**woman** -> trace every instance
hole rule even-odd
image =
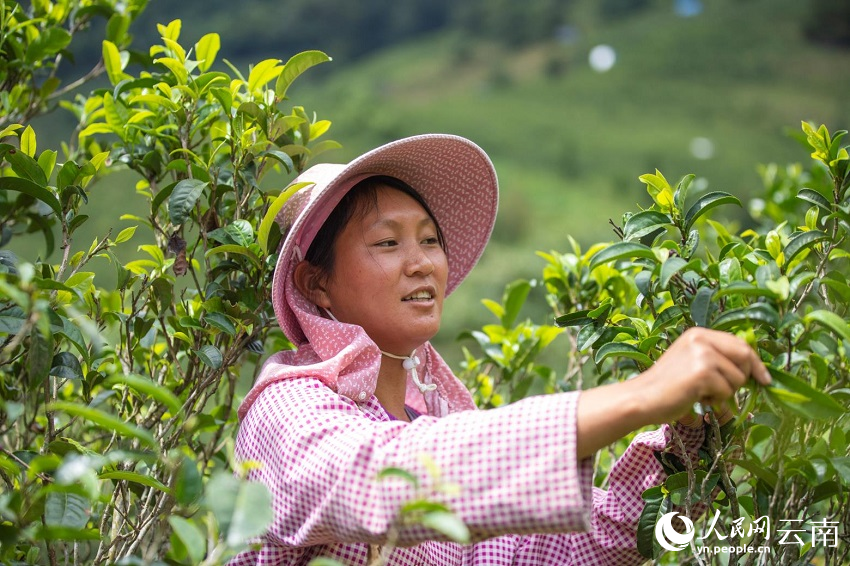
[[[480,257],[495,222],[498,186],[492,165],[482,150],[465,139],[446,135],[423,135],[396,141],[365,154],[346,165],[316,165],[295,181],[308,184],[290,198],[279,218],[286,234],[274,275],[273,306],[280,326],[297,349],[272,356],[239,410],[238,457],[256,462],[248,477],[266,483],[274,497],[275,520],[255,549],[237,556],[231,564],[306,564],[315,556],[330,556],[346,564],[366,565],[393,526],[400,507],[417,495],[405,481],[375,479],[380,470],[394,466],[414,473],[427,488],[430,481],[423,455],[435,463],[443,483],[458,485],[457,493],[438,495],[469,528],[476,543],[464,546],[441,541],[439,534],[420,525],[402,526],[390,565],[569,564],[637,564],[643,562],[636,550],[636,524],[642,507],[641,492],[664,479],[653,451],[675,451],[674,429],[691,457],[703,440],[702,419],[687,415],[695,402],[721,406],[751,376],[764,385],[771,378],[753,350],[730,334],[701,329],[688,331],[647,371],[631,380],[586,391],[529,398],[500,409],[476,412],[470,395],[428,342],[438,330],[444,298],[457,287]],[[659,430],[639,435],[612,469],[609,492],[592,487],[592,454],[626,434],[649,424],[662,424]]]

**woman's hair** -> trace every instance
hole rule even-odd
[[[312,265],[318,267],[324,276],[331,276],[333,268],[335,243],[340,234],[355,216],[363,217],[369,210],[378,208],[377,190],[385,186],[399,191],[411,197],[423,208],[434,223],[441,248],[447,253],[445,241],[442,231],[430,208],[421,195],[406,183],[394,177],[382,175],[375,175],[364,179],[355,184],[342,198],[317,233],[306,253],[305,259]]]

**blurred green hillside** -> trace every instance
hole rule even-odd
[[[621,224],[621,212],[650,202],[638,176],[658,168],[671,180],[695,172],[705,189],[730,191],[744,199],[762,186],[756,165],[773,161],[782,164],[807,159],[807,152],[787,134],[806,119],[835,128],[850,126],[847,92],[850,85],[850,51],[811,44],[802,35],[806,4],[792,0],[719,0],[707,3],[700,15],[685,18],[674,13],[671,2],[613,21],[602,21],[590,2],[577,7],[567,41],[548,38],[515,48],[493,40],[473,40],[455,31],[438,33],[376,54],[356,64],[341,66],[319,84],[299,84],[293,95],[334,121],[334,136],[346,146],[333,157],[344,160],[388,140],[415,133],[444,132],[467,136],[489,151],[501,178],[502,204],[493,244],[446,314],[447,335],[486,314],[476,299],[483,296],[497,298],[503,285],[516,276],[536,276],[542,263],[534,257],[534,250],[567,249],[566,236],[571,235],[584,245],[614,237],[607,220]],[[617,61],[608,72],[595,72],[587,62],[592,47],[602,44],[613,47]],[[743,212],[734,221],[745,221]]]
[[[799,130],[800,119],[826,124],[831,130],[850,127],[850,48],[843,46],[842,24],[850,28],[850,11],[829,0],[716,0],[701,2],[637,0],[471,0],[464,2],[410,0],[406,2],[320,0],[252,1],[240,3],[153,0],[136,28],[137,48],[151,44],[156,23],[182,17],[186,44],[213,30],[222,35],[222,55],[241,67],[266,57],[286,59],[300,48],[325,49],[336,61],[299,80],[290,92],[292,99],[334,122],[330,135],[345,147],[324,157],[341,162],[377,145],[402,136],[427,132],[457,133],[473,139],[491,155],[501,178],[502,204],[494,240],[478,268],[449,303],[441,339],[450,342],[459,330],[488,320],[479,298],[497,298],[507,281],[538,275],[542,263],[534,254],[535,250],[566,249],[569,234],[584,245],[613,238],[609,218],[621,225],[621,212],[650,202],[637,176],[658,168],[671,180],[693,172],[704,190],[724,190],[745,198],[759,189],[758,163],[803,161],[808,153],[785,132]],[[92,211],[88,238],[125,227],[117,218],[131,205],[133,179],[116,176],[103,180],[95,190],[116,191],[115,210]],[[606,72],[591,69],[588,55],[599,45],[609,46],[617,59]],[[729,221],[746,222],[744,212]]]

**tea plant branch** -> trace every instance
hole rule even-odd
[[[73,91],[103,74],[105,68],[102,57],[86,74],[67,84],[53,92],[52,94],[47,97],[48,101],[61,98]],[[58,65],[51,74],[51,76],[55,76],[58,68]]]
[[[23,350],[17,354],[14,353],[31,332],[37,322],[39,316],[36,311],[31,311],[22,325],[21,329],[3,346],[2,352],[3,356],[11,356],[5,360],[0,359],[0,365],[5,366],[24,356],[27,350]]]
[[[156,499],[156,504],[150,509],[150,499],[142,509],[142,516],[146,511],[148,516],[144,519],[145,522],[139,526],[134,534],[134,539],[128,547],[121,552],[125,555],[131,555],[145,539],[150,528],[173,507],[173,499],[165,493],[158,492]],[[174,477],[174,471],[168,477],[167,485],[172,485]],[[149,488],[152,493],[153,488]]]
[[[108,229],[105,237],[97,243],[94,249],[86,252],[77,264],[71,271],[69,278],[75,274],[90,261],[90,260],[101,252],[110,248],[111,247],[108,239],[113,229]]]
[[[30,465],[21,459],[14,453],[9,451],[0,444],[0,453],[1,453],[8,458],[16,462],[20,466],[24,469],[30,470]],[[50,482],[51,478],[43,472],[37,472],[33,475],[37,478],[44,482]],[[6,479],[4,474],[4,480]],[[11,483],[10,488],[11,490]]]
[[[60,246],[63,251],[63,255],[56,276],[56,281],[61,281],[69,262],[71,249],[71,237],[68,225],[64,218],[60,218],[60,222],[62,231],[62,245]],[[55,296],[56,291],[54,291],[51,296]]]
[[[816,269],[816,277],[809,282],[795,303],[792,310],[796,312],[799,310],[805,300],[815,287],[819,280],[825,273],[826,267],[829,262],[831,252],[842,244],[845,239],[844,235],[836,241],[832,242],[824,252]],[[827,300],[827,306],[832,310],[832,306]],[[835,233],[835,226],[833,230]]]
[[[688,487],[684,502],[685,514],[688,517],[692,517],[693,510],[691,504],[694,494],[694,488],[696,483],[694,469],[692,459],[686,456],[688,454],[683,441],[678,431],[675,426],[670,426],[671,435],[676,445],[679,450],[685,465],[688,479]],[[691,537],[689,544],[694,558],[700,566],[705,566],[702,561],[696,548],[695,537]],[[701,491],[704,491],[704,486],[701,486]]]
[[[717,467],[724,487],[724,490],[730,502],[729,507],[732,517],[733,523],[740,518],[739,505],[735,486],[730,477],[729,472],[726,466],[722,464]],[[715,460],[721,460],[724,449],[722,445],[720,426],[714,411],[709,411],[709,419],[711,430],[711,439],[710,441]],[[736,548],[740,546],[740,538],[733,528],[730,533],[730,545]],[[733,552],[730,556],[729,561],[730,566],[736,564],[739,558],[737,554]]]

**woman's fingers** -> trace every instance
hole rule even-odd
[[[651,405],[669,416],[679,416],[688,411],[694,403],[724,408],[719,413],[725,422],[732,418],[727,403],[739,388],[745,385],[750,377],[765,385],[770,383],[769,373],[754,349],[741,339],[727,332],[700,328],[687,330],[657,362],[650,371],[653,375],[647,383],[654,399]],[[701,426],[703,419],[686,417],[679,418],[679,422],[687,426]]]
[[[750,376],[763,385],[768,385],[771,381],[768,370],[758,356],[757,352],[743,340],[727,332],[711,330],[706,330],[710,333],[710,339],[713,347],[726,359],[737,365],[746,378]]]
[[[720,404],[733,395],[739,388],[745,384],[748,376],[745,370],[740,367],[730,359],[718,353],[709,362],[712,369],[701,382],[705,390],[699,401],[706,405]]]
[[[706,407],[705,410],[700,412],[692,411],[676,420],[677,423],[690,428],[700,428],[705,424],[709,424],[711,411],[714,413],[719,425],[722,426],[734,418],[736,412],[733,408],[733,400],[732,399],[720,405]]]

